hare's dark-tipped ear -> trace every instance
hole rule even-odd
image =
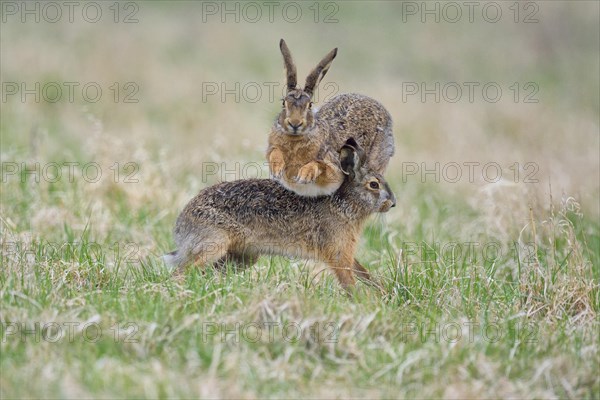
[[[282,38],[280,41],[280,49],[283,56],[286,73],[286,80],[287,92],[296,89],[297,83],[297,76],[296,67],[294,63],[292,58],[291,53],[285,41]]]
[[[308,76],[306,80],[304,91],[312,96],[314,91],[327,72],[330,67],[333,60],[337,54],[337,48],[335,48],[327,54],[311,72]]]
[[[357,173],[361,167],[362,163],[361,157],[362,153],[364,153],[360,147],[353,138],[349,138],[346,142],[342,147],[340,151],[340,163],[342,171],[345,175],[348,175],[354,177]]]

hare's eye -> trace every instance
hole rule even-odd
[[[370,188],[373,189],[379,189],[380,187],[379,183],[376,181],[371,181],[369,184]]]
[[[285,107],[285,99],[282,99],[282,106]]]
[[[310,110],[313,106],[313,102],[310,102],[308,106],[308,107]]]

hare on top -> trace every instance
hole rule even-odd
[[[358,144],[366,152],[366,167],[376,173],[383,174],[394,151],[394,142],[391,116],[380,103],[366,96],[354,93],[337,95],[316,111],[311,100],[318,83],[323,79],[337,53],[337,47],[329,52],[319,63],[308,76],[303,89],[298,87],[296,69],[290,51],[282,38],[280,45],[287,77],[287,93],[283,101],[283,107],[271,130],[267,152],[269,167],[272,177],[288,189],[302,196],[314,197],[333,194],[343,183],[345,173],[340,166],[339,151],[349,138],[354,138]]]

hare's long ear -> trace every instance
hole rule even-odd
[[[306,80],[304,91],[311,96],[315,89],[326,74],[333,60],[337,54],[337,48],[335,48],[327,54],[312,71],[308,76]]]
[[[297,83],[297,76],[296,67],[294,63],[289,49],[287,45],[282,38],[280,41],[280,49],[283,56],[287,79],[286,86],[287,84],[287,92],[296,89]]]
[[[342,147],[340,151],[340,163],[343,174],[350,176],[352,178],[356,177],[364,161],[364,152],[356,142],[353,138],[349,138],[346,142]]]

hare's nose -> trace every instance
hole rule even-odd
[[[396,198],[394,193],[390,190],[389,191],[389,199],[392,203],[391,207],[395,207],[396,205]]]
[[[289,122],[290,127],[295,131],[303,125],[301,124],[303,123],[299,122],[296,124],[295,124],[291,122]]]

